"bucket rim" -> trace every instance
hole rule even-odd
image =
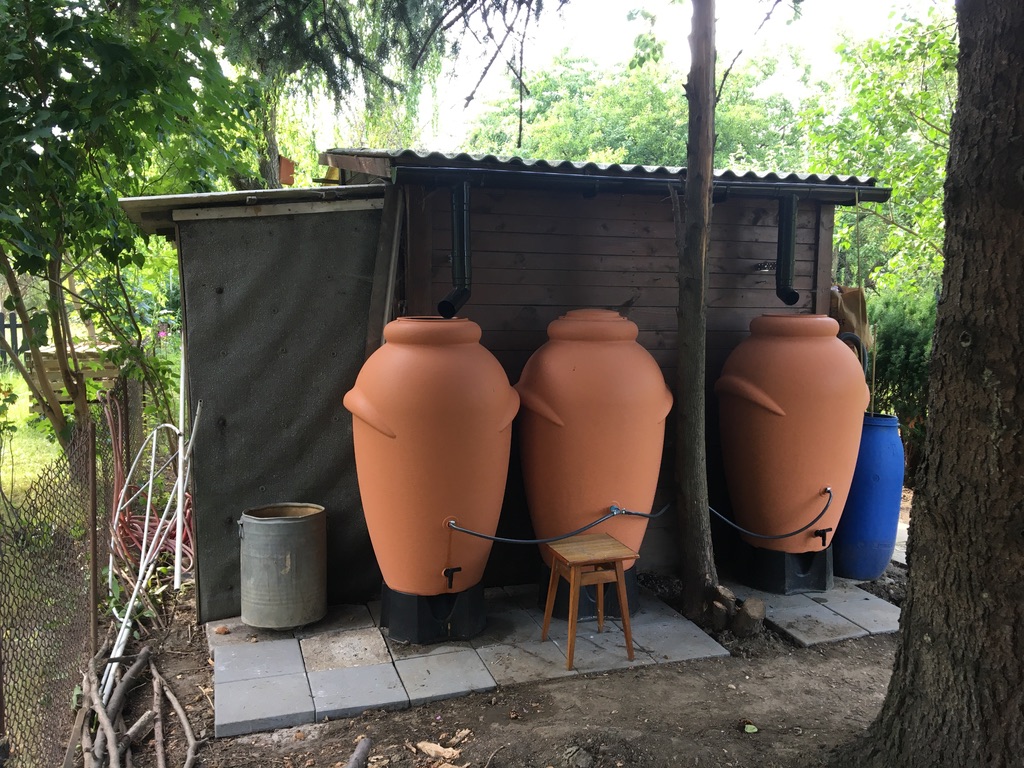
[[[265,522],[284,522],[305,519],[325,512],[325,507],[317,504],[298,502],[280,502],[250,508],[243,511],[242,519],[248,518]],[[284,510],[302,510],[295,514],[273,514]]]

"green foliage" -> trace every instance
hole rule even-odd
[[[930,360],[936,312],[936,295],[934,291],[903,292],[884,290],[872,296],[868,303],[869,317],[874,333],[873,367],[871,373],[873,385],[874,411],[894,414],[900,421],[907,462],[906,485],[913,487],[916,474],[922,455],[926,426]]]
[[[683,85],[685,75],[654,61],[622,70],[600,70],[594,62],[563,53],[548,70],[537,74],[526,82],[531,95],[523,101],[521,142],[518,95],[511,93],[493,105],[470,132],[467,142],[470,151],[542,158],[654,165],[685,165],[688,107]],[[771,170],[798,163],[803,153],[803,136],[792,127],[797,123],[791,103],[780,94],[756,95],[775,69],[769,62],[755,62],[729,76],[718,109],[716,120],[717,139],[715,159],[716,167]]]
[[[949,128],[956,92],[957,33],[951,10],[945,15],[932,6],[924,19],[904,18],[890,38],[840,46],[842,73],[840,86],[820,85],[822,94],[803,114],[810,143],[810,171],[833,173],[838,169],[854,169],[858,174],[875,176],[894,189],[891,201],[880,209],[868,207],[838,217],[836,231],[840,255],[840,283],[855,284],[869,278],[881,287],[929,291],[935,287],[942,268],[943,215],[942,206]]]
[[[68,349],[80,333],[66,291],[82,304],[83,321],[100,320],[107,335],[127,349],[138,348],[143,336],[129,284],[144,268],[146,252],[117,205],[119,195],[212,189],[234,164],[232,136],[237,136],[241,112],[232,81],[223,74],[213,41],[203,34],[216,20],[216,8],[203,15],[185,6],[169,6],[156,2],[136,2],[125,13],[112,12],[89,0],[39,0],[0,5],[0,56],[6,63],[0,78],[0,167],[8,193],[0,213],[0,255],[12,306],[23,305],[33,318],[25,341],[36,349],[48,341]],[[66,432],[63,413],[46,413],[59,433]],[[41,292],[34,300],[21,289],[34,279]],[[76,414],[83,418],[87,409],[84,399],[75,399]],[[81,286],[81,294],[69,288],[72,280]],[[77,376],[73,360],[66,375]]]
[[[45,467],[49,466],[59,456],[59,448],[54,442],[52,432],[39,428],[39,417],[30,412],[31,401],[26,384],[17,373],[8,367],[0,367],[0,391],[3,403],[0,407],[0,429],[4,434],[0,456],[0,492],[8,501],[10,505],[18,506],[31,483]]]

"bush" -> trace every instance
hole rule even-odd
[[[871,374],[874,411],[891,413],[899,419],[906,458],[905,485],[914,488],[922,457],[927,419],[929,368],[936,311],[936,293],[927,290],[916,293],[882,292],[868,302],[869,318],[874,330],[873,370]]]

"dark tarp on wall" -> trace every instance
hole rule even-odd
[[[240,548],[237,522],[245,509],[278,502],[303,502],[324,505],[328,518],[328,602],[366,601],[379,589],[380,578],[361,512],[352,448],[351,418],[341,403],[364,361],[369,309],[381,217],[379,200],[358,210],[337,210],[338,204],[324,203],[322,211],[284,215],[265,215],[179,221],[179,254],[187,321],[186,334],[189,396],[192,412],[203,401],[192,462],[199,622],[237,616],[240,612]]]

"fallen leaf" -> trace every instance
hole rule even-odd
[[[311,766],[315,766],[315,758],[311,758],[307,760],[305,764],[306,768],[310,768]]]
[[[438,759],[451,760],[460,756],[461,750],[443,747],[435,743],[422,741],[417,743],[416,747],[422,752],[431,758]]]
[[[519,719],[520,719],[520,715],[518,711],[512,709],[509,713],[509,718],[514,720]]]
[[[220,625],[213,630],[215,634],[220,635],[224,635],[231,634],[231,630],[225,625]]]

